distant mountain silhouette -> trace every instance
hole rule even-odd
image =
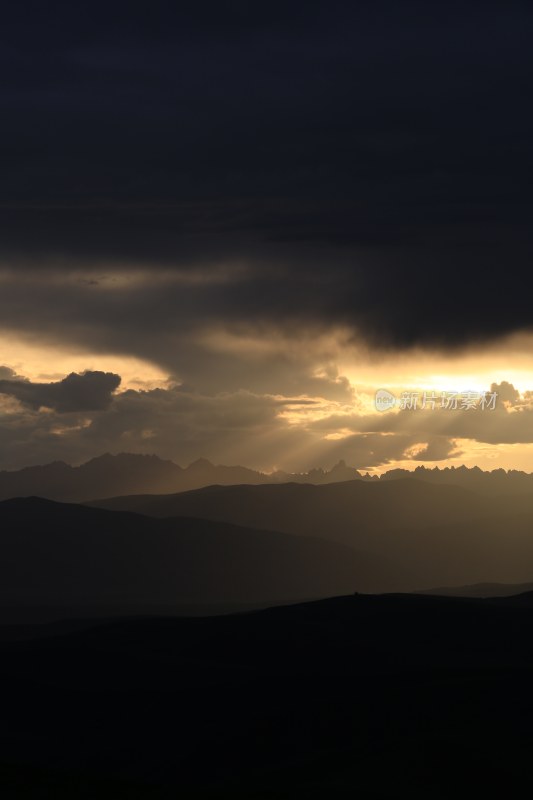
[[[0,471],[0,500],[15,497],[33,495],[64,502],[79,502],[122,495],[154,493],[176,493],[216,485],[253,485],[291,483],[319,485],[350,481],[379,483],[412,478],[432,484],[461,486],[487,496],[533,494],[533,474],[516,471],[495,470],[487,473],[478,468],[454,467],[428,469],[420,466],[413,471],[395,469],[378,476],[363,474],[341,461],[329,470],[317,468],[305,473],[296,474],[279,471],[269,474],[238,466],[215,465],[206,459],[199,459],[184,468],[154,455],[122,453],[117,455],[103,454],[77,467],[73,467],[63,462],[54,462],[46,465],[29,467],[14,471]]]
[[[134,493],[144,491],[160,492],[178,491],[183,470],[171,461],[164,461],[155,456],[123,454],[115,456],[105,454],[78,467],[73,467],[63,462],[55,462],[42,466],[29,467],[16,471],[0,471],[0,499],[33,495],[60,501],[73,502],[92,496],[95,491],[106,497],[118,487],[120,492]]]
[[[321,486],[290,484],[254,486],[211,487],[167,496],[134,496],[97,501],[94,505],[117,510],[127,510],[159,517],[181,515],[219,520],[251,527],[261,527],[301,535],[309,535],[343,543],[393,560],[401,574],[409,573],[414,581],[405,588],[413,590],[442,586],[464,585],[482,582],[525,583],[533,579],[533,495],[480,497],[476,492],[448,484],[436,485],[410,478],[385,481],[354,481]]]
[[[184,469],[171,461],[161,459],[154,455],[144,455],[123,453],[116,455],[105,454],[76,467],[60,462],[24,468],[16,471],[0,471],[0,500],[16,497],[33,495],[64,502],[77,502],[126,494],[149,493],[170,493],[189,490],[215,484],[222,485],[277,483],[293,480],[314,483],[327,483],[351,479],[360,479],[360,475],[355,469],[347,467],[344,462],[340,462],[330,471],[314,470],[309,473],[295,476],[280,471],[270,475],[239,466],[216,466],[205,459],[199,459]]]
[[[401,469],[395,469],[385,472],[379,479],[373,478],[371,480],[389,481],[411,477],[428,483],[457,485],[484,494],[492,495],[497,494],[512,494],[533,493],[533,474],[521,471],[497,469],[490,471],[484,471],[476,466],[469,468],[464,466],[454,467],[434,468],[430,469],[420,465],[412,471]],[[368,475],[362,477],[368,480]]]
[[[356,552],[345,546],[323,540],[239,527],[228,523],[182,518],[158,520],[131,513],[114,512],[34,498],[22,498],[0,502],[0,607],[55,605],[68,612],[69,607],[105,605],[140,611],[176,604],[248,603],[289,601],[389,586],[395,569],[385,559]]]

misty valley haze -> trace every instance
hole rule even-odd
[[[464,469],[393,471],[378,478],[361,474],[342,463],[328,473],[320,470],[301,475],[265,475],[240,467],[214,466],[203,459],[184,469],[153,456],[107,454],[75,469],[62,463],[0,474],[0,494],[9,498],[0,507],[5,573],[0,603],[3,611],[54,605],[64,609],[85,605],[85,611],[114,603],[124,613],[163,612],[185,606],[262,603],[309,599],[350,592],[415,591],[483,584],[523,585],[531,581],[533,566],[533,475]],[[51,503],[32,495],[40,495],[63,503]],[[102,513],[74,504],[82,502]]]

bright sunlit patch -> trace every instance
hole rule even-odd
[[[380,353],[371,351],[361,343],[355,343],[344,348],[337,361],[339,371],[362,391],[368,391],[370,398],[378,388],[386,388],[393,392],[424,390],[439,392],[488,391],[493,383],[509,382],[522,393],[533,388],[533,335],[529,333],[519,333],[482,347],[474,345],[457,352],[428,351],[417,349],[400,352],[395,351]]]
[[[326,434],[324,437],[325,440],[333,440],[331,441],[341,440],[353,435],[353,430],[346,428],[334,432]]]
[[[328,401],[323,398],[318,397],[312,398],[305,397],[294,401],[288,401],[278,396],[278,401],[283,403],[277,415],[278,419],[283,421],[288,424],[296,426],[309,424],[330,417],[331,415],[348,414],[352,412],[353,408],[344,404],[340,404],[336,402]]]
[[[454,451],[444,460],[428,460],[423,458],[423,453],[417,453],[415,461],[412,453],[404,452],[406,458],[391,461],[385,464],[368,469],[369,474],[380,475],[392,469],[403,469],[412,471],[419,467],[424,467],[428,469],[465,466],[469,468],[476,467],[486,471],[491,471],[496,469],[532,471],[533,459],[533,443],[501,444],[491,444],[480,442],[470,439],[454,439]]]
[[[62,379],[71,372],[80,373],[93,370],[98,371],[111,372],[121,375],[122,379],[119,391],[128,389],[145,390],[157,388],[167,388],[169,384],[169,376],[156,365],[131,356],[100,354],[71,350],[66,347],[56,347],[28,339],[24,340],[19,336],[0,332],[0,366],[8,366],[21,376],[35,382],[54,382]]]
[[[79,432],[81,430],[88,428],[92,423],[92,419],[82,419],[78,424],[74,425],[62,425],[58,424],[51,427],[50,432],[51,433],[57,436],[66,436],[66,435]]]
[[[428,442],[423,442],[414,444],[405,450],[404,455],[407,459],[413,459],[426,451],[428,447]]]

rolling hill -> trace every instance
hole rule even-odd
[[[270,603],[327,596],[341,592],[366,591],[373,587],[386,588],[395,578],[395,567],[379,557],[356,552],[346,546],[310,537],[297,537],[284,533],[246,528],[227,523],[181,518],[158,520],[127,512],[116,512],[31,498],[0,502],[0,608],[47,607],[57,609],[60,615],[75,614],[74,609],[98,607],[138,613],[186,604]]]
[[[362,797],[366,800],[387,800],[400,794],[416,800],[447,800],[458,795],[520,797],[532,790],[533,642],[533,601],[530,594],[519,598],[486,600],[400,595],[338,597],[323,601],[216,618],[120,620],[83,626],[75,632],[56,625],[6,631],[0,643],[0,744],[0,790],[5,798],[95,798],[167,800],[172,797],[253,800]]]
[[[377,482],[353,481],[321,486],[290,484],[258,486],[212,487],[174,495],[121,497],[93,503],[109,509],[130,510],[158,517],[177,515],[196,516],[253,527],[263,527],[297,535],[309,535],[349,545],[353,548],[388,558],[403,572],[407,569],[413,581],[408,588],[414,590],[446,585],[464,585],[482,582],[527,583],[533,579],[533,498],[528,495],[517,497],[481,497],[475,492],[453,485],[437,485],[411,479]]]

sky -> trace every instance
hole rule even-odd
[[[533,115],[531,104],[533,9],[527,2],[348,2],[40,3],[22,1],[4,10],[0,34],[1,81],[0,180],[0,468],[9,469],[61,459],[76,465],[103,452],[151,452],[184,465],[199,457],[266,470],[328,468],[341,458],[359,469],[378,472],[394,467],[473,465],[533,470],[533,312],[531,303]],[[375,395],[381,388],[393,393],[397,403],[387,411],[376,410]],[[495,407],[482,405],[492,394]]]

